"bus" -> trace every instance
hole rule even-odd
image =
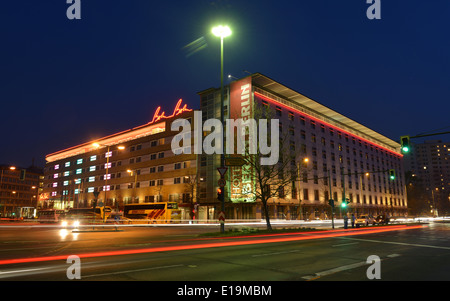
[[[160,202],[156,203],[151,203],[129,204],[124,205],[124,218],[130,223],[179,223],[181,220],[181,211],[178,207],[178,204],[175,202]]]
[[[106,221],[112,213],[112,209],[108,205],[103,207],[96,207],[94,212],[93,208],[73,208],[68,211],[65,217],[64,222],[65,225],[73,224],[71,225],[77,226],[81,223],[86,224],[98,223],[102,223]]]
[[[65,215],[65,210],[59,209],[43,209],[38,211],[37,215],[37,219],[39,223],[57,223],[64,219]]]

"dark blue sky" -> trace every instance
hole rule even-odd
[[[39,1],[24,0],[3,2],[0,12],[0,70],[1,132],[0,163],[29,166],[34,158],[43,167],[45,155],[93,139],[150,122],[157,105],[162,105],[164,110],[171,112],[179,97],[192,108],[199,108],[198,91],[220,85],[219,40],[211,35],[211,27],[225,22],[233,29],[233,35],[225,40],[225,73],[239,78],[247,74],[242,71],[260,72],[394,140],[405,134],[413,135],[442,129],[450,131],[450,33],[450,0],[421,1],[381,0],[381,20],[369,20],[366,16],[367,0],[325,0],[269,1],[265,0],[171,1],[126,0],[105,1],[81,0],[81,20],[68,20],[66,0]],[[200,38],[206,47],[188,57],[182,47]],[[448,136],[434,137],[450,141]]]

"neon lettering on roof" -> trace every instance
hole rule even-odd
[[[184,112],[188,112],[193,110],[192,109],[188,109],[186,104],[185,103],[183,107],[181,107],[182,98],[181,100],[180,98],[176,105],[172,115],[168,116],[165,116],[165,112],[162,112],[162,114],[159,114],[160,110],[161,110],[161,106],[160,106],[156,109],[155,113],[151,122],[149,122],[150,124],[156,122],[160,121],[162,119],[166,119],[171,118],[180,114]]]

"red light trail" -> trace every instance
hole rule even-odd
[[[69,255],[76,255],[80,258],[89,258],[138,254],[198,249],[247,245],[282,242],[298,241],[316,239],[367,234],[412,229],[422,228],[422,225],[410,226],[398,225],[400,226],[394,226],[378,227],[374,229],[366,229],[366,228],[342,230],[334,230],[307,232],[286,233],[231,237],[212,238],[208,240],[227,239],[254,238],[254,239],[234,241],[214,242],[198,244],[155,247],[149,248],[96,252],[80,254],[75,254],[35,257],[10,259],[0,260],[0,265],[4,265],[20,263],[42,262],[47,261],[66,260]]]

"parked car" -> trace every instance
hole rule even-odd
[[[355,222],[356,226],[360,226],[362,225],[366,226],[374,223],[374,219],[371,216],[367,215],[362,215],[358,217]]]
[[[385,215],[378,215],[374,220],[374,224],[388,224],[389,220],[389,218]]]

